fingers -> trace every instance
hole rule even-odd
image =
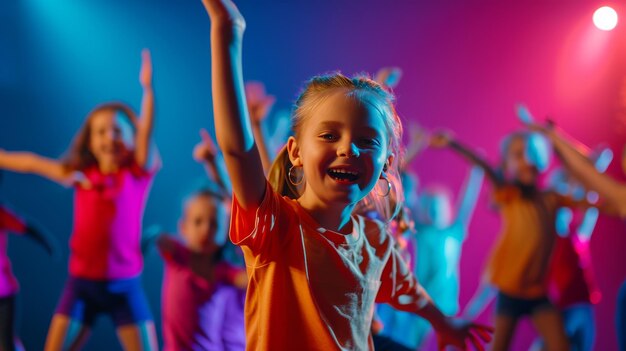
[[[151,54],[149,49],[148,48],[144,48],[141,53],[142,59],[142,63],[145,65],[150,65],[151,63]]]

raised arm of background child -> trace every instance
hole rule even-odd
[[[467,304],[463,311],[461,315],[465,318],[472,320],[476,319],[497,296],[497,290],[492,286],[486,283],[481,282],[477,290]]]
[[[200,133],[201,141],[194,147],[193,156],[195,160],[203,164],[207,173],[208,177],[218,185],[227,197],[232,193],[232,187],[227,173],[225,169],[224,161],[211,137],[206,129],[201,129]]]
[[[266,136],[263,125],[275,101],[275,97],[271,95],[267,95],[263,83],[250,81],[245,84],[245,89],[246,99],[251,121],[254,138],[258,149],[265,174],[267,174],[271,166],[272,160],[269,149]]]
[[[504,184],[504,180],[487,161],[480,157],[477,153],[455,139],[450,132],[440,132],[433,135],[430,139],[430,146],[440,148],[448,146],[454,151],[459,154],[473,164],[483,169],[489,180],[496,186],[500,186]]]
[[[58,160],[48,158],[29,152],[11,152],[0,150],[0,169],[21,173],[26,173],[38,175],[66,186],[71,185],[76,177],[76,173],[66,167]]]
[[[602,198],[613,206],[621,218],[626,218],[626,185],[620,183],[609,176],[602,173],[597,170],[587,157],[577,150],[573,142],[566,139],[565,136],[553,129],[545,128],[540,126],[532,125],[530,128],[544,133],[551,141],[559,157],[570,172],[585,185],[587,189],[597,192]]]
[[[143,94],[141,106],[140,116],[137,122],[137,129],[135,137],[135,151],[134,149],[135,160],[140,167],[146,169],[149,167],[154,170],[160,168],[161,164],[160,156],[156,150],[151,154],[152,133],[154,120],[154,95],[152,82],[153,72],[150,51],[147,49],[143,49],[141,54],[142,56],[142,62],[140,71],[139,80],[143,90]]]
[[[459,202],[457,211],[456,222],[461,224],[466,229],[463,233],[467,233],[467,229],[474,211],[477,200],[482,186],[482,182],[484,178],[484,172],[481,167],[474,166],[469,173],[459,197]]]
[[[245,20],[233,2],[229,0],[202,0],[211,20],[212,91],[214,112],[215,128],[218,144],[222,151],[231,180],[234,193],[239,203],[244,209],[259,206],[267,187],[260,156],[252,132],[245,99],[242,71],[242,55],[243,33],[245,29]]]

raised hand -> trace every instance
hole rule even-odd
[[[196,161],[201,163],[209,161],[214,160],[217,155],[218,150],[214,142],[206,129],[202,128],[200,131],[201,140],[194,148],[193,153],[193,157]]]
[[[396,87],[400,80],[402,76],[402,70],[397,67],[384,67],[379,70],[375,75],[374,80],[385,87],[392,89]]]
[[[260,82],[251,81],[246,83],[245,88],[246,99],[251,121],[254,124],[260,124],[266,118],[275,102],[275,97],[266,93],[264,84]]]
[[[439,351],[445,350],[447,346],[454,346],[462,350],[470,350],[472,345],[477,351],[485,351],[484,343],[490,342],[492,338],[493,328],[464,320],[453,318],[448,318],[444,328],[437,328],[438,344]]]
[[[139,81],[141,85],[144,89],[152,87],[152,76],[153,74],[151,56],[149,49],[143,49],[141,53],[142,59],[141,67],[139,77]]]

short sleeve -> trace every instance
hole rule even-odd
[[[237,197],[233,194],[231,221],[229,236],[231,241],[236,245],[249,248],[255,256],[264,253],[270,254],[271,248],[279,246],[281,241],[287,237],[289,226],[291,219],[297,216],[296,212],[287,202],[288,200],[282,197],[275,192],[270,185],[266,181],[266,188],[264,196],[258,207],[245,209],[239,204]]]
[[[23,234],[26,230],[26,223],[19,217],[7,208],[0,206],[0,230],[4,230],[18,234]]]
[[[376,301],[380,303],[387,303],[399,310],[416,313],[431,300],[428,294],[418,282],[398,250],[393,247],[393,241],[389,235],[386,241],[392,246],[390,255],[385,265],[381,278],[382,284],[377,296]]]

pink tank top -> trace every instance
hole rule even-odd
[[[72,276],[97,280],[104,280],[130,278],[140,274],[143,264],[142,254],[140,248],[141,227],[143,214],[147,197],[154,173],[150,173],[135,165],[131,165],[111,174],[103,174],[96,166],[83,171],[92,186],[88,188],[77,186],[75,193],[73,233],[70,242],[70,250],[69,271]]]

